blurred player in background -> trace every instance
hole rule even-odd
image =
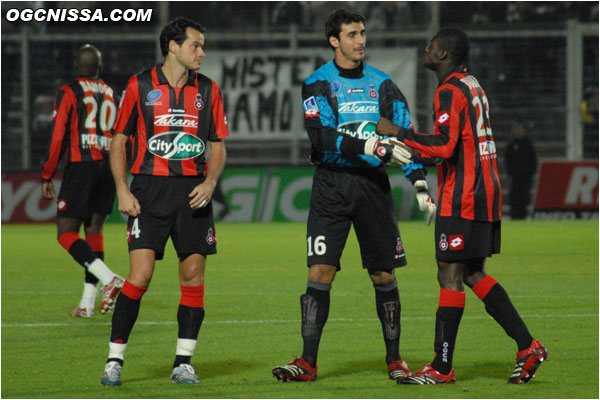
[[[204,59],[204,26],[185,18],[176,18],[163,28],[160,37],[160,47],[165,58],[164,62],[130,78],[118,113],[111,151],[110,162],[117,190],[119,210],[129,215],[127,232],[130,261],[130,271],[116,304],[112,322],[108,360],[100,382],[105,385],[120,385],[125,350],[139,311],[141,298],[148,288],[155,268],[155,261],[163,258],[165,244],[170,236],[179,259],[179,278],[181,295],[177,316],[179,330],[171,381],[175,383],[200,383],[190,362],[204,316],[204,273],[207,255],[216,253],[216,240],[211,198],[225,164],[226,152],[222,139],[229,135],[219,87],[209,78],[196,72]],[[126,181],[127,158],[126,143],[131,139],[133,143],[130,173],[134,176],[130,190]],[[207,163],[204,152],[210,141],[211,152]]]
[[[484,270],[485,258],[500,252],[501,212],[502,207],[500,182],[497,170],[497,157],[489,117],[489,104],[485,94],[475,77],[466,72],[462,65],[469,52],[470,44],[466,33],[455,29],[444,29],[436,34],[425,51],[424,66],[436,72],[439,82],[434,101],[434,134],[419,133],[383,118],[377,123],[377,132],[386,135],[393,135],[414,149],[445,160],[438,167],[438,205],[435,232],[438,279],[441,289],[436,319],[434,349],[435,357],[431,364],[427,364],[412,376],[401,380],[401,384],[442,384],[455,382],[455,373],[452,364],[455,342],[465,303],[464,281],[484,303],[486,310],[518,345],[517,364],[508,383],[527,383],[534,375],[537,368],[548,356],[546,348],[538,340],[534,340],[502,286]]]
[[[305,123],[312,147],[311,160],[317,167],[314,176],[307,227],[308,280],[306,293],[301,296],[302,336],[304,343],[302,357],[296,358],[290,363],[273,369],[273,376],[284,381],[311,381],[317,379],[317,356],[321,335],[329,313],[331,285],[340,266],[340,259],[352,224],[355,229],[361,252],[362,266],[369,274],[374,286],[377,313],[381,322],[386,349],[386,362],[390,379],[398,380],[408,376],[410,372],[408,365],[401,358],[399,351],[401,306],[394,269],[406,265],[405,253],[395,217],[394,203],[385,165],[408,165],[406,170],[412,182],[425,181],[425,173],[422,166],[411,163],[411,154],[404,149],[375,134],[375,125],[381,114],[406,127],[410,127],[410,117],[404,96],[389,76],[364,62],[366,40],[363,15],[350,11],[338,10],[331,14],[326,23],[326,37],[335,54],[334,60],[322,66],[307,78],[302,89]],[[427,192],[429,202],[428,213],[435,214],[435,208]]]
[[[505,156],[505,164],[506,170],[510,178],[509,200],[510,210],[510,215],[512,219],[523,219],[527,218],[528,212],[527,208],[530,202],[530,194],[535,173],[537,169],[537,156],[534,145],[528,136],[525,124],[521,121],[515,120],[511,123],[513,136],[507,145]]]
[[[104,313],[111,312],[114,300],[123,284],[123,279],[111,271],[103,262],[104,250],[102,227],[107,215],[111,213],[114,205],[115,189],[108,158],[114,123],[117,111],[112,89],[98,77],[102,67],[101,52],[93,46],[87,45],[78,50],[75,67],[78,78],[60,89],[56,98],[52,131],[47,160],[41,174],[43,196],[50,201],[56,197],[52,179],[56,172],[60,158],[64,155],[66,164],[57,204],[57,219],[58,241],[85,270],[84,289],[79,305],[69,313],[74,317],[93,317],[94,305],[99,279],[104,284],[99,312]],[[78,235],[83,221],[85,241]]]

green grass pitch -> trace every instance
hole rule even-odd
[[[111,315],[97,315],[90,319],[73,319],[68,312],[77,305],[82,289],[83,271],[56,242],[54,225],[1,226],[1,397],[6,398],[599,398],[598,241],[598,221],[504,221],[502,253],[487,261],[487,271],[503,284],[533,335],[549,348],[549,357],[528,386],[505,384],[514,366],[515,344],[487,313],[475,295],[467,289],[467,304],[458,336],[454,361],[457,380],[455,385],[420,387],[399,386],[387,378],[381,327],[376,315],[373,287],[361,266],[355,235],[350,235],[342,261],[342,269],[333,285],[330,316],[324,332],[319,357],[319,378],[317,382],[284,384],[271,377],[271,369],[301,354],[299,295],[305,290],[307,273],[305,265],[305,225],[300,223],[248,224],[217,224],[219,255],[209,257],[206,278],[206,316],[192,361],[201,379],[200,385],[173,385],[169,380],[177,336],[176,312],[180,294],[178,284],[175,254],[170,243],[164,260],[157,263],[153,282],[143,299],[141,311],[127,348],[122,387],[101,387],[100,378],[107,355]],[[401,354],[414,371],[432,360],[434,319],[438,298],[432,228],[420,222],[399,222],[410,265],[397,271],[402,307]],[[124,223],[105,225],[106,263],[125,277],[129,266]]]

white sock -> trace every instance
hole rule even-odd
[[[116,275],[112,272],[100,258],[96,258],[93,262],[87,265],[88,271],[95,276],[105,285],[109,284]]]
[[[124,360],[124,355],[127,345],[127,343],[119,343],[109,342],[109,352],[108,357],[109,359],[114,358],[122,360]]]
[[[97,290],[98,288],[97,284],[94,284],[86,282],[85,281],[84,286],[83,294],[79,304],[79,308],[94,308],[95,302],[95,298],[97,294]]]
[[[197,340],[190,339],[178,338],[177,343],[176,351],[176,355],[188,356],[192,356],[194,352],[197,342]]]

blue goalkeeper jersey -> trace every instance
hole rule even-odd
[[[384,138],[376,133],[376,125],[381,116],[386,117],[396,124],[408,129],[411,125],[409,111],[405,98],[390,76],[374,67],[363,63],[359,68],[352,70],[341,69],[332,61],[325,64],[310,75],[303,84],[302,92],[305,126],[311,142],[311,162],[318,165],[334,167],[377,167],[381,165],[381,161],[375,157],[358,154],[350,156],[341,154],[340,145],[345,135],[361,139]]]

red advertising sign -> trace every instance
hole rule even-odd
[[[1,190],[2,195],[1,200],[1,219],[2,223],[10,222],[15,223],[48,222],[54,221],[56,216],[56,201],[48,201],[42,196],[40,175],[39,172],[24,172],[22,173],[2,173]],[[58,194],[62,178],[60,177],[53,180],[56,194]]]
[[[587,218],[598,218],[599,169],[598,162],[590,161],[571,162],[566,161],[562,162],[542,162],[535,201],[535,208],[534,219],[572,218],[580,217]]]

